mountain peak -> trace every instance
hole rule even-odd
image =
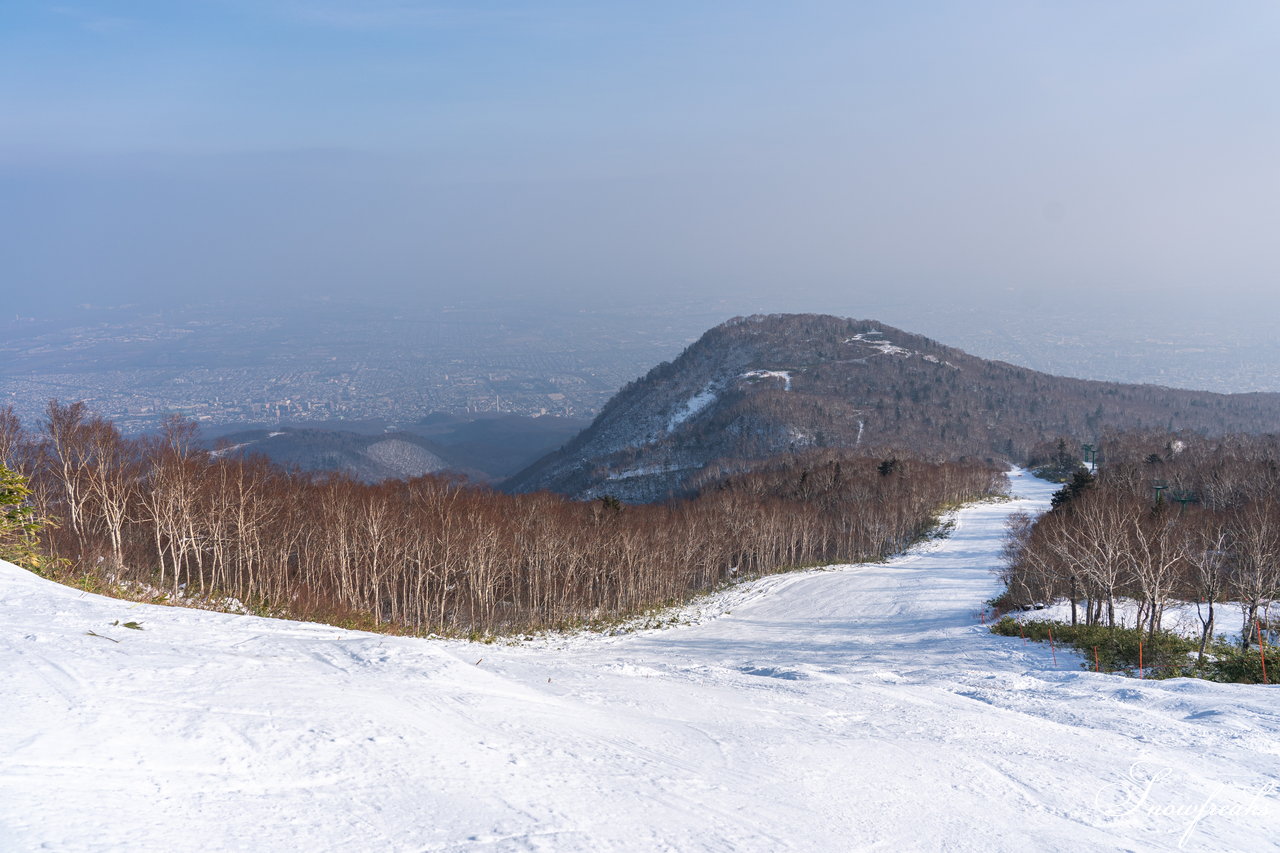
[[[1022,460],[1039,443],[1062,434],[1091,439],[1107,428],[1170,428],[1212,433],[1269,431],[1280,419],[1280,395],[1227,395],[1057,377],[999,362],[985,360],[880,322],[809,314],[774,314],[736,317],[709,330],[672,362],[660,364],[612,398],[592,425],[569,444],[514,477],[507,485],[514,491],[553,490],[585,499],[608,495],[641,503],[684,491],[694,474],[713,462],[741,463],[814,447],[850,448],[871,453],[911,452],[933,458],[983,457]]]

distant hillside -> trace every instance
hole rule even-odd
[[[503,479],[521,470],[547,453],[567,443],[591,423],[587,419],[545,416],[537,417],[509,414],[464,417],[437,412],[404,427],[404,431],[423,437],[457,470],[474,471],[490,479]]]
[[[1089,440],[1106,428],[1188,430],[1209,434],[1280,431],[1280,394],[1231,395],[1057,377],[1002,362],[986,360],[877,322],[816,315],[769,315],[734,319],[710,330],[673,362],[662,364],[619,391],[588,429],[564,447],[514,476],[505,487],[518,492],[549,490],[583,498],[611,495],[628,501],[650,501],[687,489],[692,475],[712,462],[759,459],[791,450],[815,447],[857,448],[876,453],[909,452],[935,458],[975,457],[1021,461],[1045,439],[1060,435]]]
[[[462,418],[456,415],[432,415],[398,430],[321,429],[285,426],[241,431],[224,435],[213,445],[216,454],[263,454],[278,464],[306,471],[343,471],[366,483],[446,472],[461,474],[475,481],[486,482],[506,478],[570,439],[588,424],[584,420],[547,417],[535,418],[513,415]]]
[[[451,469],[451,463],[435,451],[430,444],[417,436],[401,433],[372,436],[351,432],[281,427],[274,430],[256,430],[232,434],[222,438],[214,451],[215,455],[260,453],[286,468],[297,468],[304,471],[341,471],[367,483],[388,479],[414,477]]]

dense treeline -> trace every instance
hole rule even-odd
[[[1274,436],[1206,439],[1198,435],[1112,434],[1103,439],[1096,475],[1081,468],[1054,498],[1052,509],[1037,520],[1021,514],[1011,519],[1004,574],[1008,589],[1003,603],[1011,606],[1065,599],[1071,601],[1072,623],[1115,625],[1115,599],[1126,596],[1140,602],[1139,621],[1153,637],[1160,629],[1163,612],[1171,600],[1198,603],[1201,623],[1201,655],[1215,633],[1221,602],[1237,602],[1242,610],[1242,646],[1247,649],[1265,623],[1266,607],[1280,595],[1280,439]]]
[[[729,575],[766,573],[807,564],[870,559],[896,552],[926,531],[940,506],[991,493],[1001,486],[1004,475],[981,465],[853,458],[830,453],[794,456],[730,475],[706,478],[697,497],[661,505],[627,506],[609,498],[580,504],[546,493],[510,497],[436,476],[366,485],[343,475],[320,477],[285,470],[263,459],[221,455],[200,449],[194,424],[173,418],[159,436],[131,440],[80,405],[53,402],[40,434],[26,434],[12,413],[0,412],[0,461],[29,477],[38,515],[55,520],[44,547],[73,570],[150,584],[190,596],[232,596],[276,613],[330,620],[353,616],[418,632],[483,633],[549,627],[626,614],[712,588]]]

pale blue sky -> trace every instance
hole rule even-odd
[[[777,309],[808,309],[875,292],[996,298],[1005,292],[1173,294],[1206,299],[1277,289],[1280,271],[1280,5],[1273,2],[829,2],[463,3],[276,0],[44,3],[15,0],[0,13],[0,250],[3,288],[24,311],[75,299],[107,302],[201,291],[418,295],[545,293],[551,299],[607,289],[645,293],[779,293]]]

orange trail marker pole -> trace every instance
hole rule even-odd
[[[1025,634],[1021,621],[1019,624],[1020,632],[1020,636],[1024,641],[1024,645],[1027,640]]]
[[[1048,632],[1054,664],[1055,668],[1057,666],[1056,657],[1056,651],[1055,647],[1051,627]]]
[[[1095,672],[1100,672],[1100,668],[1098,652],[1098,647],[1094,645],[1093,649],[1095,658]]]
[[[1262,676],[1263,684],[1268,684],[1265,655],[1265,646],[1261,630],[1260,619],[1255,622],[1257,628],[1260,657],[1262,669]]]

